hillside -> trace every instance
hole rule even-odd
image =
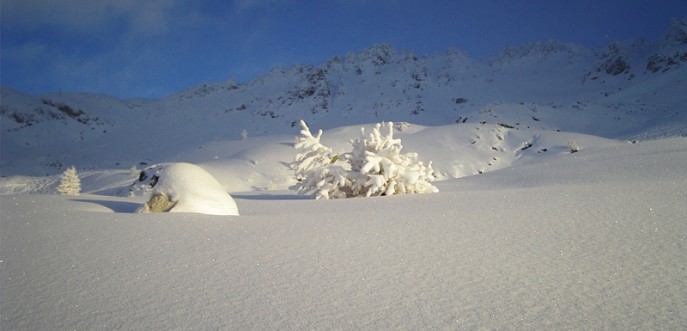
[[[389,45],[377,45],[362,51],[334,57],[319,66],[297,66],[276,69],[243,85],[232,81],[205,84],[156,100],[119,100],[109,96],[71,93],[29,96],[2,85],[1,171],[3,176],[55,174],[71,163],[82,169],[102,168],[113,169],[176,160],[188,150],[223,142],[233,147],[244,129],[250,137],[278,134],[295,135],[297,121],[304,118],[312,127],[325,129],[383,121],[399,121],[428,126],[456,124],[468,131],[480,123],[519,129],[573,132],[617,139],[649,139],[686,134],[687,116],[683,109],[686,103],[687,49],[685,20],[676,19],[661,41],[614,42],[603,50],[591,50],[575,45],[552,41],[507,48],[499,55],[483,60],[475,60],[456,50],[422,56],[406,51],[399,52]],[[170,139],[170,135],[184,139]]]

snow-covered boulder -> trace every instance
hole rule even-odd
[[[142,213],[153,212],[190,212],[214,215],[239,215],[238,208],[232,197],[228,194],[214,177],[203,169],[195,165],[187,163],[175,163],[165,166],[159,173],[159,178],[152,192],[150,200],[137,210]]]

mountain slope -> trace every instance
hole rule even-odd
[[[574,132],[618,139],[646,139],[687,134],[687,115],[683,110],[686,103],[687,51],[685,19],[675,19],[662,41],[613,42],[606,50],[596,51],[576,45],[552,41],[505,49],[501,54],[487,60],[475,60],[456,50],[421,57],[409,51],[398,52],[390,45],[376,45],[360,52],[334,57],[319,66],[301,65],[277,69],[244,85],[231,81],[201,85],[158,100],[118,100],[108,96],[71,93],[29,96],[2,85],[0,168],[3,176],[55,174],[71,163],[83,169],[95,168],[114,169],[183,159],[185,153],[218,143],[230,145],[225,152],[232,155],[243,130],[250,138],[271,134],[295,135],[297,120],[304,119],[311,127],[325,129],[390,120],[433,126],[453,123],[464,124],[489,124],[513,129]]]

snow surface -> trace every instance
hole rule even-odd
[[[318,201],[302,199],[290,191],[252,192],[234,195],[243,216],[216,216],[184,213],[132,214],[144,199],[85,194],[77,198],[54,195],[2,195],[0,273],[2,329],[458,329],[682,329],[687,323],[687,209],[684,204],[687,192],[687,137],[628,144],[584,148],[579,152],[522,164],[481,175],[439,182],[440,194]]]

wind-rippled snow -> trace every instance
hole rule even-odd
[[[441,192],[436,194],[322,201],[304,200],[290,192],[252,192],[233,195],[243,216],[216,216],[186,213],[133,215],[143,199],[84,194],[76,198],[52,195],[5,195],[1,196],[0,295],[2,329],[479,329],[680,329],[687,325],[687,209],[684,204],[687,193],[687,138],[583,149],[577,153],[526,163],[483,174],[438,183]]]

